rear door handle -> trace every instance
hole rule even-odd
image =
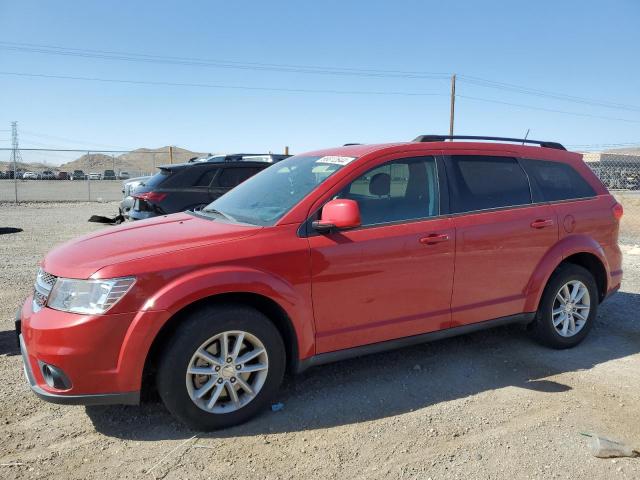
[[[431,245],[448,241],[449,239],[449,235],[447,234],[439,234],[433,233],[435,234],[430,234],[425,237],[420,238],[420,243],[426,245]]]
[[[555,222],[551,219],[537,219],[530,224],[531,228],[541,229],[547,227],[553,226]]]

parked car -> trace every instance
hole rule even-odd
[[[132,195],[136,191],[134,190],[145,181],[152,176],[143,176],[141,177],[131,178],[123,183],[122,194],[123,192],[123,199],[120,204],[119,209],[119,215],[125,217],[123,218],[128,219],[128,215],[135,202],[135,200]]]
[[[232,162],[199,162],[160,166],[160,172],[144,182],[138,187],[133,195],[135,202],[133,208],[127,213],[130,220],[139,220],[189,210],[197,210],[204,207],[220,196],[262,170],[268,167],[268,163],[260,162],[236,161]]]
[[[141,389],[155,389],[170,412],[193,429],[206,430],[234,425],[253,417],[273,400],[285,372],[300,372],[311,366],[511,323],[527,323],[529,332],[543,344],[560,349],[577,346],[592,329],[600,303],[619,289],[622,277],[621,252],[617,243],[622,207],[580,158],[557,143],[506,139],[501,143],[447,141],[470,137],[421,136],[409,143],[347,146],[297,155],[265,169],[198,212],[180,213],[96,232],[54,248],[42,261],[32,295],[25,301],[16,324],[27,378],[37,396],[58,403],[138,403]],[[326,402],[338,405],[344,398],[326,398]]]
[[[91,180],[101,180],[102,178],[102,174],[97,172],[90,172],[88,176],[88,179]]]
[[[71,178],[73,180],[85,180],[88,178],[87,177],[83,171],[84,170],[74,170],[72,175]]]
[[[38,173],[33,172],[29,171],[25,171],[22,175],[22,179],[27,180],[37,180],[40,178]]]
[[[232,162],[245,160],[252,161],[265,161],[269,163],[274,163],[285,158],[287,158],[292,155],[277,154],[265,153],[267,154],[247,153],[231,153],[229,154],[219,154],[209,155],[205,157],[195,157],[190,159],[187,163],[204,162]]]
[[[116,180],[117,178],[114,170],[104,170],[104,174],[102,175],[102,179],[105,180]]]
[[[118,175],[118,179],[123,180],[125,180],[130,179],[130,175],[129,172],[125,171],[121,171]]]
[[[258,155],[260,154],[242,153],[229,153],[227,154],[210,154],[204,157],[195,157],[190,159],[187,163],[206,162],[212,161],[216,162],[233,161],[237,161],[242,160],[242,157],[249,155]]]
[[[59,180],[70,180],[71,178],[68,172],[64,171],[59,171],[56,175],[56,179]]]
[[[41,175],[41,179],[46,180],[53,180],[56,178],[56,174],[53,171],[49,170],[44,170]]]

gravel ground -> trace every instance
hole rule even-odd
[[[0,478],[208,478],[214,479],[377,478],[563,478],[640,479],[640,459],[599,459],[591,456],[583,432],[594,432],[640,445],[640,318],[640,247],[625,244],[625,278],[621,292],[602,305],[597,324],[584,344],[570,351],[551,351],[531,342],[519,327],[503,328],[312,369],[285,385],[277,401],[285,403],[281,412],[268,411],[243,426],[209,434],[197,434],[174,422],[159,402],[136,407],[66,407],[41,402],[26,386],[12,328],[15,309],[31,289],[37,260],[56,243],[100,227],[85,221],[92,214],[110,215],[116,211],[116,203],[0,205],[0,227],[19,227],[25,231],[0,236],[0,371]]]

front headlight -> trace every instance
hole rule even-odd
[[[59,278],[56,281],[47,301],[47,306],[52,309],[81,314],[101,314],[106,312],[126,294],[135,282],[133,277],[96,280],[83,280]]]

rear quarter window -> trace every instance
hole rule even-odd
[[[160,170],[160,171],[148,179],[143,182],[144,186],[154,188],[159,186],[167,180],[171,176],[171,172],[167,170]]]
[[[596,195],[595,191],[581,175],[570,165],[564,163],[539,160],[522,159],[521,162],[530,178],[534,192],[534,201],[555,201],[584,198],[592,197]]]

